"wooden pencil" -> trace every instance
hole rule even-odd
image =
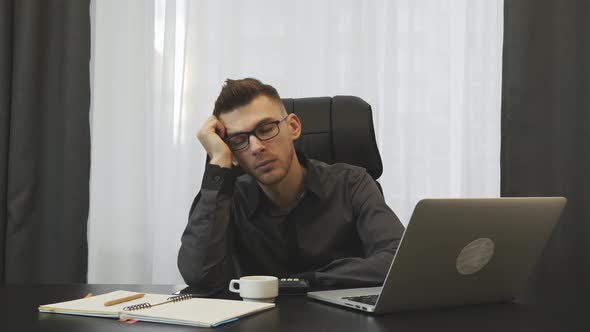
[[[136,294],[120,298],[108,301],[103,304],[106,306],[110,306],[126,302],[144,297],[145,294],[143,293],[139,293],[137,294]]]

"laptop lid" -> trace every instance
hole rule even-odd
[[[480,303],[509,301],[521,295],[524,291],[531,273],[559,219],[566,202],[564,197],[523,197],[518,198],[460,199],[424,199],[417,204],[389,271],[375,307],[375,313],[412,309]]]

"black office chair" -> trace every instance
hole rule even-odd
[[[302,125],[302,136],[295,143],[296,147],[310,158],[320,160],[329,164],[341,162],[364,167],[376,182],[382,192],[381,186],[376,180],[381,176],[383,169],[382,162],[375,138],[371,106],[362,99],[354,96],[336,96],[332,97],[292,98],[282,99],[288,113],[294,113],[300,118]]]

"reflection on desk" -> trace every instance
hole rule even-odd
[[[404,312],[381,316],[377,316],[315,301],[303,295],[287,295],[276,298],[277,308],[213,329],[218,331],[425,331],[431,331],[446,328],[456,331],[577,331],[589,322],[585,315],[576,315],[571,308],[560,313],[557,309],[521,304],[491,304]],[[111,319],[38,313],[37,308],[40,304],[57,302],[82,297],[88,293],[100,294],[119,289],[141,292],[162,293],[172,293],[179,288],[173,285],[92,285],[76,284],[74,285],[6,285],[0,286],[1,319],[4,326],[14,326],[15,330],[66,331],[113,331],[123,329],[127,331],[198,331],[198,328],[152,323],[140,322],[130,325]],[[219,298],[239,299],[236,295],[230,292],[216,295]],[[212,329],[202,328],[208,331]]]

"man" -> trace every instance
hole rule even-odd
[[[205,170],[200,191],[192,205],[188,224],[182,236],[178,259],[178,267],[186,283],[199,289],[218,290],[227,287],[230,279],[245,275],[273,275],[279,277],[298,277],[308,279],[314,288],[375,286],[383,283],[404,229],[396,216],[386,204],[375,182],[363,168],[345,164],[328,164],[307,158],[295,150],[294,143],[301,135],[301,124],[296,114],[287,114],[276,89],[250,77],[242,80],[227,80],[216,101],[213,115],[207,119],[197,136],[210,158]],[[245,173],[238,177],[239,169]]]

